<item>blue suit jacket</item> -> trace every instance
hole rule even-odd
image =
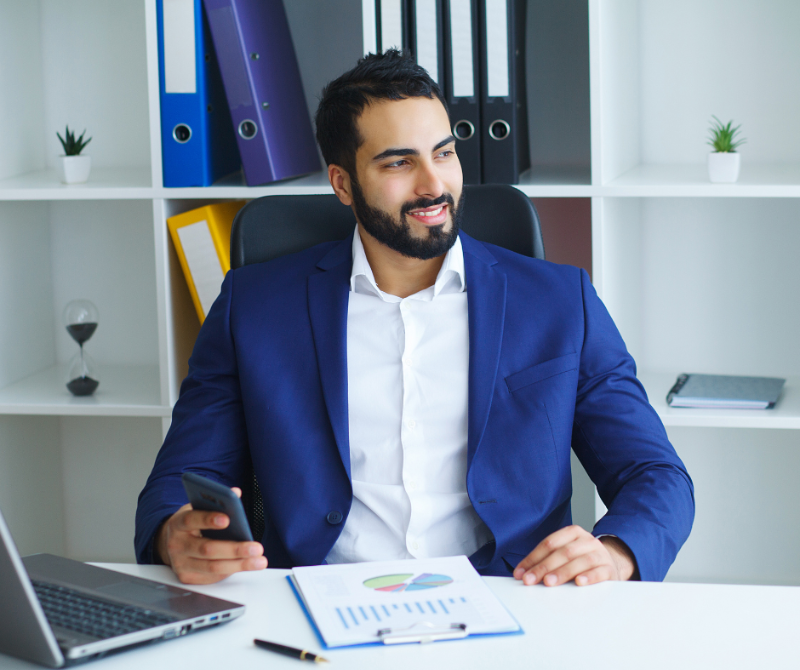
[[[635,365],[611,319],[584,271],[524,257],[462,234],[469,313],[468,493],[476,510],[496,539],[470,558],[482,574],[506,574],[547,535],[571,522],[570,449],[574,449],[610,511],[595,525],[594,534],[617,534],[634,553],[642,580],[662,580],[689,532],[694,516],[693,485],[635,375]],[[200,332],[174,413],[172,425],[138,503],[135,543],[139,562],[153,562],[152,537],[162,521],[187,501],[179,477],[184,470],[196,471],[229,485],[242,485],[250,457],[262,490],[267,523],[263,543],[271,567],[318,564],[324,561],[344,525],[329,513],[336,510],[346,519],[352,501],[348,432],[346,330],[352,240],[326,244],[293,255],[229,272]]]

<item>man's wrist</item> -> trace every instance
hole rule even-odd
[[[624,542],[614,535],[604,535],[599,538],[609,552],[615,564],[620,580],[625,581],[639,579],[637,566],[635,558],[632,552]]]

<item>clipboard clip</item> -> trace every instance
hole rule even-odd
[[[466,638],[468,634],[467,625],[463,623],[453,623],[448,627],[438,626],[430,622],[419,622],[407,628],[394,630],[390,628],[378,629],[377,635],[384,645],[412,643],[428,643],[436,641]]]

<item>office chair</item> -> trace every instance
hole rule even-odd
[[[263,262],[288,254],[297,252],[323,242],[343,240],[353,231],[356,223],[351,209],[341,204],[335,195],[266,196],[251,201],[238,212],[233,222],[231,240],[231,268],[235,269],[249,264]],[[533,258],[545,259],[544,247],[538,214],[531,200],[516,188],[506,185],[464,186],[462,229],[471,236]],[[243,488],[242,499],[254,539],[261,540],[265,529],[263,502],[257,480],[251,468]]]

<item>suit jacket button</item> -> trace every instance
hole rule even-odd
[[[328,513],[327,518],[329,524],[336,525],[342,522],[343,516],[341,512],[337,511],[332,511]]]

